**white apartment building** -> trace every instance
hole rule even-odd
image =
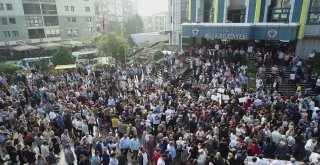
[[[3,49],[23,43],[36,43],[52,41],[57,41],[67,39],[92,38],[96,35],[96,30],[94,0],[0,0],[0,49]]]

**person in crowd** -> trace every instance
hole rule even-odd
[[[71,150],[71,146],[68,144],[66,147],[65,151],[64,151],[66,163],[68,163],[68,165],[73,165],[74,164],[74,160],[75,160],[73,151]]]
[[[98,151],[96,151],[94,156],[92,157],[91,162],[92,165],[101,165],[100,154],[100,152]]]
[[[131,160],[136,161],[138,157],[138,152],[140,147],[140,143],[138,138],[135,136],[130,140],[130,149],[132,152]]]

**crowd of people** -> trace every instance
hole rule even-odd
[[[306,164],[320,164],[319,134],[320,135],[318,122],[320,115],[319,105],[320,96],[313,97],[296,92],[295,94],[278,94],[275,89],[261,85],[255,90],[247,89],[248,78],[247,73],[247,52],[242,49],[238,50],[228,49],[217,50],[199,47],[188,50],[193,60],[187,65],[188,71],[192,73],[191,78],[187,81],[176,75],[178,69],[186,65],[186,61],[179,59],[174,56],[166,56],[162,64],[168,67],[173,75],[165,78],[152,79],[151,75],[159,69],[150,65],[135,64],[125,67],[121,65],[114,65],[104,69],[94,69],[89,65],[84,65],[75,70],[68,70],[58,75],[35,73],[30,76],[20,73],[16,75],[13,84],[8,84],[4,75],[0,77],[0,126],[1,162],[8,161],[12,164],[57,164],[60,158],[59,154],[63,152],[67,164],[91,165],[124,165],[129,163],[145,165],[149,164],[162,165],[180,164],[201,165],[268,165],[297,164],[296,160],[302,161]],[[256,67],[268,65],[273,62],[268,53],[257,51]],[[276,60],[277,64],[297,66],[297,63],[287,61],[285,54],[283,59]],[[282,56],[279,50],[272,55],[276,57]],[[258,72],[258,78],[265,79]],[[7,153],[9,160],[4,160]]]

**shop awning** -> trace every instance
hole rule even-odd
[[[32,50],[41,49],[39,47],[30,45],[22,44],[21,45],[13,47],[12,49],[15,51],[25,51]]]
[[[57,70],[70,69],[75,69],[76,68],[76,64],[70,64],[66,65],[58,65],[54,68]]]
[[[68,47],[83,46],[83,43],[78,41],[68,40],[66,41],[60,42],[60,44],[61,44]]]
[[[58,43],[49,42],[45,42],[47,43],[42,43],[38,45],[40,47],[44,49],[55,49],[60,46],[62,45]]]
[[[298,31],[299,23],[182,23],[182,37],[189,37],[204,38],[213,40],[217,39],[226,40],[285,40],[292,41],[297,39],[297,35]]]

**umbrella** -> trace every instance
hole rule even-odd
[[[32,50],[39,49],[39,47],[30,45],[22,44],[21,45],[13,47],[12,49],[15,51],[23,51]]]
[[[45,43],[39,44],[38,46],[45,49],[54,49],[62,45],[58,43],[48,42],[47,42]]]
[[[67,41],[60,42],[61,45],[62,43],[62,45],[70,47],[81,46],[84,44],[81,42],[69,40]]]

